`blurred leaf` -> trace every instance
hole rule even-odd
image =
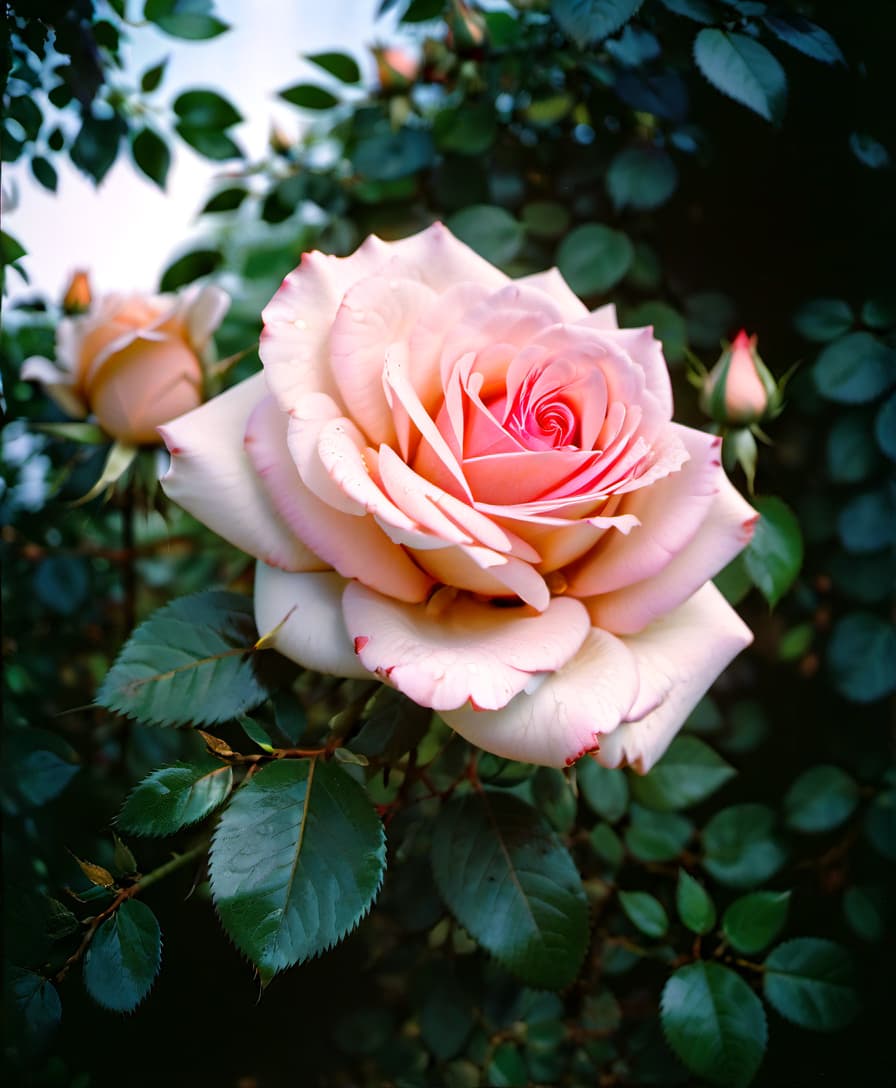
[[[874,799],[868,809],[865,822],[866,834],[880,854],[891,861],[896,861],[896,789],[879,793]]]
[[[773,608],[794,582],[801,568],[803,560],[803,543],[799,523],[790,508],[778,497],[756,497],[752,501],[760,516],[751,539],[744,553],[744,561],[750,578]]]
[[[493,264],[506,265],[518,255],[525,239],[525,228],[505,209],[490,205],[472,205],[450,216],[445,225],[460,239]]]
[[[264,983],[284,968],[317,955],[345,937],[366,914],[380,886],[386,865],[385,837],[381,823],[363,788],[338,766],[318,760],[280,760],[265,767],[240,788],[218,822],[210,857],[210,874],[213,897],[224,928],[241,951],[256,965]]]
[[[89,115],[83,119],[79,132],[69,150],[71,160],[76,167],[88,175],[98,184],[103,180],[116,159],[120,141],[127,131],[127,126],[118,115],[107,119],[99,119]]]
[[[551,0],[551,12],[561,29],[567,34],[582,48],[603,39],[619,30],[639,9],[644,0]]]
[[[587,901],[575,864],[558,838],[544,827],[536,810],[516,797],[489,790],[449,801],[438,815],[434,831],[431,856],[436,883],[448,907],[470,934],[500,962],[528,984],[546,988],[560,988],[573,980],[585,954],[588,932]]]
[[[4,984],[9,994],[12,1014],[30,1038],[40,1045],[44,1045],[48,1036],[59,1026],[62,1013],[60,998],[53,984],[46,977],[8,963],[4,967]],[[13,1023],[7,1020],[7,1029],[13,1028]],[[13,1040],[11,1033],[7,1040]]]
[[[517,1046],[510,1043],[501,1043],[496,1047],[485,1069],[486,1082],[490,1088],[527,1088],[530,1082],[526,1064]]]
[[[896,394],[892,394],[889,398],[881,407],[876,418],[874,431],[877,442],[880,448],[890,460],[896,461]]]
[[[676,903],[679,916],[686,927],[698,935],[703,935],[712,931],[716,921],[716,908],[710,896],[698,881],[683,869],[680,868],[676,893]]]
[[[113,1011],[128,1012],[136,1008],[148,993],[158,973],[161,960],[161,935],[157,919],[149,907],[135,899],[128,899],[117,908],[114,914],[99,926],[86,953],[83,972],[84,982],[87,991],[99,1004]]]
[[[207,40],[217,36],[229,29],[228,25],[210,13],[212,5],[201,0],[147,0],[144,6],[144,19],[153,23],[169,36],[186,40]]]
[[[493,105],[488,101],[474,103],[466,102],[462,106],[455,109],[443,110],[436,115],[433,126],[433,133],[437,146],[444,151],[451,151],[464,155],[480,155],[486,152],[494,143],[497,131],[497,119]]]
[[[684,308],[687,325],[687,339],[699,348],[717,349],[735,326],[737,315],[737,309],[732,299],[724,293],[712,291],[705,291],[690,295],[685,299]]]
[[[875,553],[896,543],[896,491],[888,485],[856,496],[841,509],[837,519],[838,534],[845,549],[854,554]]]
[[[30,164],[32,173],[35,178],[43,187],[52,192],[57,191],[58,177],[56,169],[46,158],[39,156],[34,156],[31,160]]]
[[[860,412],[846,412],[835,420],[828,435],[826,450],[827,467],[831,480],[837,483],[857,483],[870,476],[881,461],[866,416]]]
[[[667,981],[661,997],[661,1022],[665,1036],[671,1048],[693,1073],[726,1088],[744,1088],[754,1077],[762,1061],[767,1043],[767,1024],[762,1004],[745,981],[731,970],[716,963],[698,962],[679,968]]]
[[[171,263],[163,273],[160,283],[160,292],[171,292],[215,271],[221,264],[223,259],[221,253],[216,250],[202,249],[190,252],[181,256]]]
[[[693,824],[686,818],[676,814],[656,812],[633,803],[630,809],[631,823],[624,835],[625,844],[630,853],[640,862],[660,862],[671,861],[679,857],[693,833]]]
[[[40,806],[59,795],[77,773],[80,767],[77,753],[69,744],[56,734],[46,730],[27,728],[6,728],[3,737],[3,773],[4,786],[17,794],[29,805]]]
[[[621,840],[609,824],[601,823],[595,826],[590,835],[589,839],[594,850],[611,868],[618,868],[622,863],[624,856],[624,848]]]
[[[630,207],[636,210],[651,210],[664,204],[673,194],[678,184],[678,171],[671,157],[664,151],[653,148],[629,147],[618,153],[613,157],[606,174],[606,187],[616,209]]]
[[[780,933],[786,922],[790,900],[791,892],[758,891],[742,896],[729,905],[723,916],[722,927],[726,938],[737,951],[746,955],[756,954],[769,945]]]
[[[535,201],[525,204],[521,210],[521,219],[528,234],[537,238],[556,239],[560,238],[569,230],[570,216],[569,212],[563,204],[551,201]]]
[[[382,757],[386,763],[395,763],[410,750],[416,747],[428,731],[432,717],[431,709],[418,705],[396,690],[383,686],[374,698],[370,712],[364,722],[360,731],[350,742],[351,751],[370,757]]]
[[[845,890],[843,900],[844,914],[851,929],[861,938],[870,942],[877,942],[883,940],[888,930],[884,900],[879,888],[853,885]]]
[[[150,724],[165,726],[190,723],[201,725],[228,720],[255,707],[267,697],[257,676],[253,649],[256,639],[253,604],[246,597],[220,590],[209,590],[173,601],[154,613],[134,631],[104,681],[96,697],[99,705]]]
[[[853,964],[846,949],[832,941],[815,938],[795,938],[777,946],[764,963],[763,990],[765,997],[780,1015],[804,1028],[820,1031],[832,1031],[844,1027],[858,1016],[860,1006],[853,979]]]
[[[676,363],[683,359],[687,343],[687,327],[684,319],[678,311],[668,304],[657,300],[650,300],[626,309],[624,326],[631,327],[653,326],[654,334],[662,343],[664,355],[669,363]]]
[[[0,232],[0,253],[3,265],[11,264],[27,254],[27,251],[17,239],[5,232]]]
[[[799,308],[794,317],[794,324],[798,332],[808,340],[825,343],[843,336],[851,330],[855,320],[855,316],[850,305],[842,299],[820,298],[806,303]]]
[[[156,770],[135,787],[129,795],[117,819],[118,826],[127,831],[140,835],[169,835],[204,818],[227,798],[232,788],[233,776],[231,766],[206,756],[189,763],[182,762]]]
[[[647,775],[641,776],[631,775],[631,789],[637,801],[655,810],[669,812],[688,807],[708,798],[736,774],[735,769],[699,738],[684,734],[675,738],[665,754]]]
[[[663,6],[673,13],[680,15],[702,24],[709,25],[716,21],[716,14],[709,0],[660,0]]]
[[[180,122],[175,127],[178,134],[182,139],[201,155],[214,161],[223,161],[229,159],[242,157],[243,153],[238,144],[224,132],[215,129],[191,126]]]
[[[429,131],[404,127],[392,133],[374,136],[360,140],[350,155],[354,169],[366,179],[376,181],[390,181],[415,173],[431,164],[434,157],[433,141]]]
[[[775,814],[768,806],[751,803],[730,806],[715,814],[703,830],[704,855],[703,864],[707,871],[720,882],[730,887],[749,887],[764,883],[779,870],[786,858],[786,852],[774,834]]]
[[[828,646],[827,661],[834,685],[841,694],[854,702],[869,703],[885,697],[896,690],[896,627],[871,612],[851,612],[835,623]]]
[[[214,90],[204,88],[185,91],[176,98],[173,104],[174,111],[182,123],[190,128],[223,130],[243,121],[242,115],[227,99]]]
[[[143,128],[133,137],[132,150],[134,160],[140,169],[161,188],[165,187],[171,160],[170,152],[166,143],[159,135],[149,128]]]
[[[890,154],[884,145],[866,132],[853,132],[849,138],[849,146],[856,158],[865,166],[871,169],[883,169],[889,166],[891,161]]]
[[[582,796],[588,805],[595,813],[611,823],[618,821],[627,811],[629,796],[629,787],[627,777],[621,769],[605,768],[594,759],[586,756],[576,764],[577,783]]]
[[[307,727],[307,720],[304,708],[294,693],[288,690],[278,689],[271,693],[271,702],[273,707],[275,724],[280,732],[291,745],[297,746]]]
[[[620,904],[624,912],[635,927],[647,936],[654,939],[662,938],[668,931],[668,917],[662,904],[653,896],[648,893],[639,891],[621,891],[618,894]]]
[[[707,80],[723,93],[771,122],[778,123],[782,120],[786,106],[787,80],[783,69],[774,56],[762,45],[746,35],[706,27],[698,33],[694,47],[694,55],[697,65]]]
[[[444,1061],[455,1057],[461,1053],[474,1025],[473,1005],[469,995],[452,974],[442,971],[433,979],[433,983],[427,990],[419,1007],[419,1025],[422,1039],[437,1060]]]
[[[603,294],[618,283],[625,275],[631,265],[634,254],[632,243],[625,234],[596,223],[590,223],[574,228],[561,242],[556,255],[557,266],[573,290],[579,295],[588,296]]]
[[[779,39],[805,55],[828,64],[846,64],[845,58],[834,40],[827,31],[799,15],[789,14],[786,18],[766,13],[762,18],[763,23]]]
[[[819,765],[804,772],[794,781],[784,798],[785,822],[794,830],[811,833],[829,831],[841,825],[854,812],[859,800],[859,789],[853,778],[839,767],[828,765]]]
[[[444,11],[446,0],[411,0],[400,21],[406,23],[424,22],[439,17]]]
[[[166,57],[160,62],[147,68],[140,77],[140,88],[143,93],[152,93],[160,86],[164,76],[168,61],[171,58]]]
[[[307,83],[298,83],[277,93],[284,101],[303,109],[314,110],[327,110],[339,105],[339,98],[326,89]]]
[[[830,400],[842,404],[861,404],[874,400],[896,382],[896,352],[870,333],[860,331],[848,334],[827,345],[818,357],[812,370],[814,385],[820,394]]]
[[[343,83],[356,84],[361,81],[361,73],[357,63],[349,54],[338,52],[321,52],[319,53],[306,55],[305,60],[319,67]]]
[[[568,834],[575,824],[576,812],[576,799],[568,779],[562,771],[551,767],[538,767],[532,780],[532,790],[533,800],[540,813],[544,816],[554,829],[563,834]]]
[[[210,198],[204,206],[200,214],[222,213],[232,211],[239,207],[249,194],[247,190],[239,187],[229,187],[219,191]]]

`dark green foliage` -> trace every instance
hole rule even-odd
[[[158,973],[161,960],[161,935],[158,923],[152,911],[142,902],[131,899],[123,902],[110,917],[100,924],[87,951],[84,963],[84,983],[91,996],[104,1007],[116,1012],[130,1012],[147,996]]]
[[[222,803],[230,793],[233,779],[231,767],[216,760],[206,759],[189,764],[181,763],[155,771],[134,788],[128,797],[117,820],[118,826],[131,833],[145,835],[169,835],[202,819]]]

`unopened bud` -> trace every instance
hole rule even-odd
[[[719,423],[733,425],[754,424],[776,409],[778,401],[778,389],[777,384],[756,350],[757,338],[741,330],[733,342],[723,353],[704,381],[700,402],[702,410]]]
[[[484,44],[486,37],[486,26],[485,21],[481,14],[473,9],[462,0],[454,0],[451,11],[447,17],[448,29],[448,45],[459,52],[463,52],[480,48]]]
[[[377,66],[378,81],[383,90],[390,91],[406,90],[417,78],[419,71],[419,63],[418,59],[405,50],[395,47],[374,47],[372,50]]]
[[[72,276],[64,295],[62,304],[64,312],[69,315],[82,313],[89,309],[92,297],[88,273],[84,270],[77,270]]]

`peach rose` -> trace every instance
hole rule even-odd
[[[115,439],[132,445],[159,442],[157,426],[196,407],[202,402],[203,380],[202,356],[210,338],[227,310],[229,299],[218,287],[189,288],[176,295],[155,296],[111,294],[93,300],[86,312],[62,319],[56,333],[56,362],[37,357],[26,360],[21,377],[42,382],[48,395],[73,418],[83,418],[92,411],[101,427]]]
[[[438,225],[391,244],[372,237],[347,259],[307,253],[265,310],[261,349],[264,371],[161,429],[173,459],[163,482],[167,494],[239,548],[257,557],[255,619],[281,652],[308,668],[349,677],[378,678],[440,714],[456,730],[481,748],[515,759],[562,767],[589,752],[611,767],[628,762],[644,772],[658,759],[700,696],[752,635],[708,580],[745,546],[757,516],[726,479],[719,462],[719,438],[673,423],[671,386],[660,345],[649,329],[618,330],[612,306],[590,313],[555,270],[512,281]]]

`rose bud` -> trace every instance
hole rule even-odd
[[[741,330],[731,345],[724,351],[716,364],[704,380],[700,403],[701,409],[713,419],[723,424],[742,425],[756,422],[776,409],[778,386],[756,350],[757,338]]]
[[[85,313],[63,318],[57,329],[55,362],[35,356],[25,361],[21,377],[42,382],[47,393],[67,414],[80,419],[92,412],[103,429],[116,440],[132,445],[160,442],[156,427],[198,406],[203,400],[202,356],[230,301],[220,288],[194,286],[176,295],[155,296],[111,294],[96,298]]]
[[[65,313],[70,315],[84,312],[89,308],[92,296],[88,274],[85,270],[77,270],[72,276],[63,298],[62,306]]]
[[[419,73],[419,61],[412,54],[398,47],[374,47],[372,51],[377,65],[378,82],[384,91],[404,91],[415,81]]]
[[[650,328],[620,329],[612,305],[590,313],[555,269],[513,280],[436,223],[417,235],[388,242],[372,236],[347,258],[307,252],[263,312],[262,371],[160,429],[173,457],[162,486],[170,498],[244,552],[256,556],[255,619],[265,642],[307,669],[390,685],[441,717],[472,744],[506,758],[563,767],[590,753],[610,768],[628,764],[645,773],[656,763],[710,684],[753,636],[711,581],[748,543],[758,515],[732,486],[720,465],[721,438],[674,422],[672,385],[661,345]]]
[[[447,18],[448,26],[448,44],[460,53],[480,48],[486,40],[486,24],[480,13],[472,9],[462,0],[455,0],[452,9]]]

